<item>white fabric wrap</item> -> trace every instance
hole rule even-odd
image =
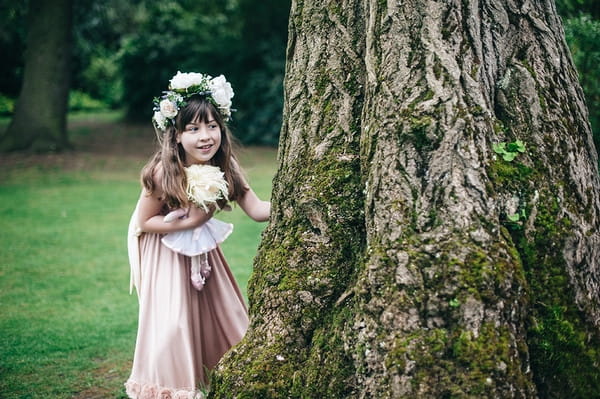
[[[214,218],[212,218],[197,228],[168,233],[161,239],[162,243],[170,249],[181,254],[192,257],[192,261],[199,262],[198,256],[209,252],[226,240],[233,230],[233,225]],[[139,201],[130,219],[128,231],[128,254],[130,266],[130,294],[132,294],[134,286],[139,298],[139,288],[141,285],[141,266],[139,240],[140,232],[138,220],[138,213]]]
[[[141,265],[140,261],[139,238],[138,209],[139,201],[131,217],[128,229],[128,254],[130,266],[130,293],[131,295],[135,286],[139,298],[139,289],[141,281]]]
[[[163,244],[175,252],[192,257],[208,252],[214,249],[228,237],[233,232],[233,225],[214,218],[212,218],[197,228],[173,232],[166,234],[161,240]]]

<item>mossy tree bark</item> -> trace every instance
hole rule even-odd
[[[66,118],[69,89],[72,15],[72,0],[31,0],[29,3],[24,75],[22,87],[15,109],[15,114],[7,130],[0,138],[0,151],[31,150],[40,152],[57,151],[68,147],[66,127]]]
[[[249,288],[251,326],[244,340],[224,358],[214,375],[212,397],[272,398],[415,397],[594,397],[600,388],[600,285],[600,183],[585,105],[553,1],[469,0],[392,2],[391,1],[292,1],[279,170],[274,182],[272,217],[261,244]],[[497,153],[492,149],[503,142],[507,155]],[[524,143],[524,152],[519,151],[517,139]]]

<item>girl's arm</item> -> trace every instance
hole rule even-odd
[[[150,195],[144,190],[139,201],[138,214],[138,222],[139,226],[143,232],[154,233],[166,233],[194,228],[200,226],[211,218],[215,209],[206,212],[202,209],[192,205],[187,218],[173,220],[169,223],[164,221],[164,217],[161,213],[164,203],[160,198],[157,190]]]
[[[236,201],[248,216],[255,221],[262,222],[269,220],[271,204],[269,201],[261,201],[256,194],[251,188],[247,182],[241,169],[241,168],[235,159],[232,159],[232,168],[237,171],[242,180],[244,187],[247,188],[242,197],[238,198]]]
[[[259,199],[255,192],[250,188],[248,189],[241,198],[238,199],[237,202],[247,215],[254,220],[258,222],[266,221],[269,219],[271,204],[269,201],[264,201]]]

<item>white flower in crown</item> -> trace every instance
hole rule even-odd
[[[190,72],[192,73],[183,73],[178,71],[176,75],[170,80],[170,89],[175,91],[182,90],[186,91],[190,88],[196,86],[201,86],[205,85],[207,81],[211,78],[209,75],[204,75],[200,73]]]
[[[166,118],[173,118],[177,115],[178,111],[178,108],[176,103],[168,99],[164,99],[159,103],[160,113]]]
[[[164,116],[160,111],[155,111],[154,113],[153,120],[156,127],[161,130],[165,130],[166,128],[167,120]]]
[[[180,109],[186,105],[186,100],[193,95],[201,95],[206,97],[212,104],[216,106],[225,120],[228,120],[231,114],[231,100],[234,95],[233,89],[222,74],[213,79],[210,75],[195,72],[185,73],[178,71],[176,75],[170,80],[168,91],[164,92],[163,96],[154,99],[154,112],[153,120],[156,127],[164,131],[168,124],[175,125],[175,119]]]
[[[210,80],[209,84],[211,95],[220,108],[229,109],[232,104],[231,99],[233,98],[234,94],[231,84],[227,81],[223,75],[220,75]]]

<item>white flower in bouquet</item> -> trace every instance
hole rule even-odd
[[[192,165],[184,169],[187,177],[187,193],[188,197],[193,203],[207,211],[208,211],[208,205],[216,204],[219,199],[228,199],[228,187],[223,173],[219,167],[208,165]]]

